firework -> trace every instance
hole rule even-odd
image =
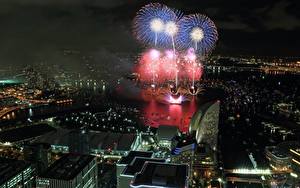
[[[157,51],[159,50],[151,49],[142,54],[138,64],[137,65],[136,70],[140,76],[140,80],[147,83],[152,83],[153,85],[166,83],[168,81],[174,80],[174,75],[178,74],[177,75],[178,80],[177,81],[182,83],[186,81],[191,82],[193,87],[196,80],[200,80],[202,75],[202,71],[203,67],[198,61],[194,52],[193,49],[189,49],[186,53],[182,54],[180,53],[174,54],[173,50]],[[175,88],[177,86],[175,82]]]
[[[145,84],[142,86],[147,86],[145,91],[150,91],[154,96],[168,91],[170,95],[165,98],[169,103],[176,104],[180,104],[187,99],[185,95],[197,95],[201,90],[198,86],[198,82],[201,78],[203,73],[203,67],[200,60],[211,52],[215,46],[218,39],[217,29],[212,20],[205,16],[200,14],[196,14],[184,16],[177,10],[171,9],[164,5],[157,3],[152,3],[143,7],[138,11],[133,23],[133,32],[137,40],[147,47],[147,50],[142,53],[138,62],[134,69],[138,74],[139,81]]]
[[[151,3],[141,8],[137,14],[134,20],[133,29],[135,35],[137,39],[144,44],[157,47],[169,47],[174,44],[173,39],[174,35],[176,34],[178,29],[176,24],[180,17],[180,12],[176,10],[171,9],[164,5],[157,3]]]
[[[172,104],[181,104],[183,101],[183,96],[182,95],[176,96],[170,94],[168,98],[168,102]]]
[[[187,53],[185,57],[185,61],[188,62],[188,66],[187,67],[192,69],[189,69],[189,72],[192,72],[192,86],[194,89],[195,77],[195,71],[197,67],[198,64],[197,64],[196,60],[197,58],[193,48],[190,48],[187,52]]]
[[[137,71],[138,71],[140,75],[140,79],[143,81],[149,82],[151,81],[153,86],[157,82],[159,77],[158,77],[160,69],[160,53],[159,51],[154,49],[151,49],[142,54]]]
[[[217,28],[212,20],[205,16],[200,14],[195,14],[191,15],[188,15],[183,17],[178,23],[179,27],[178,29],[178,33],[176,39],[177,42],[183,49],[194,48],[196,52],[202,55],[206,54],[211,52],[211,51],[214,47],[218,38]]]

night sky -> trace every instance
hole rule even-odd
[[[118,52],[139,52],[141,47],[134,39],[131,33],[131,22],[137,10],[142,6],[150,2],[142,0],[1,0],[0,5],[0,65],[24,65],[39,61],[52,62],[58,62],[62,60],[60,52],[64,49],[73,49],[88,53],[107,52],[113,53]],[[201,13],[205,14],[215,21],[219,31],[220,39],[213,54],[229,55],[290,56],[299,56],[300,48],[300,1],[293,0],[182,0],[160,1],[171,7],[180,9],[185,13]]]

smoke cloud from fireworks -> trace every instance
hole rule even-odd
[[[151,49],[141,55],[140,60],[136,67],[136,72],[138,72],[140,76],[140,81],[150,83],[154,80],[155,84],[162,84],[166,82],[174,80],[174,76],[177,71],[178,73],[179,80],[183,81],[192,82],[192,80],[200,80],[202,75],[202,70],[203,68],[201,63],[197,61],[196,56],[191,50],[183,54],[174,54],[173,50],[157,51],[159,50]],[[173,58],[176,56],[178,58]]]

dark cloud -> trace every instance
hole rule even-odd
[[[257,28],[253,27],[249,24],[246,24],[248,23],[242,21],[241,18],[240,18],[236,16],[232,16],[231,15],[230,20],[226,21],[217,21],[217,24],[219,28],[229,30],[241,30],[247,32],[256,32],[257,30]]]
[[[78,5],[85,5],[98,7],[109,8],[120,6],[129,3],[133,3],[136,1],[134,0],[2,0],[2,4],[3,3],[14,5],[20,5],[24,6],[29,5],[45,5],[43,6],[52,5],[73,5],[71,6]]]
[[[274,5],[270,8],[268,9],[264,8],[257,11],[257,14],[263,18],[262,23],[265,27],[266,29],[271,30],[277,29],[288,30],[293,30],[299,28],[300,28],[300,19],[288,12],[288,7],[293,4],[292,3],[288,1],[280,1]]]
[[[64,49],[76,49],[86,53],[107,53],[126,52],[135,53],[141,50],[131,33],[131,22],[137,10],[150,1],[144,0],[0,0],[0,65],[23,65],[46,60],[50,63],[59,63],[80,68],[81,60],[77,58],[67,58],[60,53]],[[299,11],[299,2],[288,0],[271,1],[267,0],[234,0],[230,1],[218,0],[175,0],[160,1],[170,6],[183,10],[186,14],[199,12],[207,15],[215,21],[219,31],[220,37],[215,53],[239,55],[239,54],[276,55],[299,55],[300,31]]]
[[[293,1],[288,0],[270,1],[250,1],[246,2],[242,0],[237,6],[234,2],[228,3],[227,1],[227,5],[219,4],[221,5],[213,4],[207,5],[208,7],[203,11],[208,15],[213,18],[221,29],[240,30],[246,32],[250,32],[269,31],[278,29],[285,30],[295,30],[300,28],[300,17],[293,11],[296,7],[300,7],[299,3],[297,4]]]
[[[112,52],[133,52],[138,49],[137,44],[131,34],[131,20],[126,21],[120,20],[108,13],[100,13],[80,8],[60,9],[56,8],[38,7],[27,7],[25,8],[17,8],[13,11],[2,15],[0,21],[0,39],[1,43],[0,48],[0,65],[15,64],[24,65],[46,60],[50,63],[70,64],[76,66],[81,63],[79,58],[71,60],[63,57],[62,53],[57,53],[65,49],[73,49],[88,53],[105,49]]]

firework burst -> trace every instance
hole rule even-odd
[[[207,17],[201,14],[195,14],[191,15],[183,16],[183,17],[178,23],[179,27],[178,32],[176,39],[176,41],[181,48],[183,49],[194,48],[197,53],[203,55],[210,53],[215,46],[216,43],[218,39],[218,34],[217,29],[213,21]]]
[[[152,46],[162,48],[169,47],[173,46],[173,38],[175,34],[176,34],[178,30],[177,26],[177,22],[180,18],[182,14],[179,11],[171,9],[164,5],[157,3],[151,3],[141,8],[138,12],[134,20],[133,25],[133,31],[138,41],[142,42],[144,44]]]

